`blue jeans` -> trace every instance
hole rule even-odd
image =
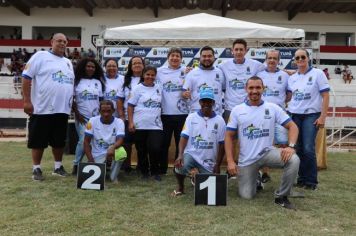
[[[315,148],[316,137],[318,129],[314,123],[320,116],[320,113],[312,113],[310,114],[292,114],[292,119],[296,124],[298,126],[299,132],[298,140],[296,148],[297,154],[300,159],[300,165],[298,174],[298,178],[297,183],[310,186],[315,186],[318,184],[317,175],[317,164]]]
[[[180,168],[175,167],[175,173],[186,176],[190,174],[191,169],[196,168],[198,169],[199,173],[211,173],[198,163],[190,154],[186,153],[183,156],[184,160],[183,162],[183,166]]]
[[[78,165],[81,161],[84,155],[84,146],[83,144],[84,140],[85,124],[80,123],[77,121],[75,121],[75,125],[78,136],[78,142],[76,146],[75,154],[75,158],[73,161],[73,165]]]

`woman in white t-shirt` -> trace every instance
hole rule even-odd
[[[105,86],[106,86],[104,94],[104,100],[109,100],[113,102],[115,110],[114,115],[114,117],[118,117],[117,107],[119,98],[118,94],[121,87],[122,87],[123,81],[123,76],[119,74],[118,73],[118,64],[117,60],[113,58],[109,58],[104,62],[105,72]]]
[[[103,92],[105,89],[105,84],[103,78],[103,71],[101,67],[98,62],[93,59],[86,58],[79,61],[75,69],[74,94],[73,109],[75,116],[75,123],[76,129],[78,136],[78,142],[76,148],[75,154],[75,158],[73,162],[73,167],[72,174],[76,176],[78,165],[82,160],[84,153],[83,145],[84,137],[85,125],[91,117],[97,116],[99,113],[99,103],[103,96]]]
[[[158,68],[157,79],[158,84],[162,87],[162,115],[161,117],[163,125],[163,132],[164,136],[162,158],[160,161],[160,174],[167,174],[169,156],[168,155],[172,136],[175,138],[175,154],[174,159],[177,159],[178,155],[178,148],[181,132],[189,112],[188,101],[182,97],[183,87],[187,68],[181,65],[182,61],[182,49],[173,47],[169,49],[167,57],[168,64]]]
[[[297,186],[300,187],[311,190],[316,190],[318,182],[317,175],[317,164],[315,148],[315,141],[318,129],[324,127],[329,104],[329,93],[330,87],[327,78],[322,70],[311,67],[309,64],[310,57],[308,52],[304,49],[298,49],[295,53],[295,60],[298,68],[297,72],[290,76],[288,80],[288,92],[292,94],[291,100],[288,105],[288,110],[291,114],[291,117],[298,127],[299,131],[298,141],[296,147],[296,152],[300,159],[300,164],[297,183]],[[290,143],[289,146],[293,146],[295,145]]]
[[[127,71],[124,77],[124,81],[122,86],[119,90],[118,94],[119,98],[117,105],[117,108],[119,116],[125,123],[125,131],[124,146],[127,152],[127,157],[122,167],[127,173],[131,172],[132,168],[131,167],[131,156],[133,140],[133,134],[128,131],[128,118],[127,113],[128,101],[132,93],[135,88],[140,82],[142,74],[144,67],[144,59],[138,56],[133,56],[129,61]],[[139,163],[136,164],[139,166]]]
[[[139,168],[142,174],[143,179],[148,179],[149,175],[153,176],[156,181],[161,181],[161,178],[159,174],[159,162],[161,154],[163,136],[161,116],[162,88],[159,85],[155,84],[155,80],[157,72],[156,68],[152,66],[146,66],[143,72],[143,77],[140,84],[136,86],[131,95],[128,102],[128,114],[129,132],[135,133],[134,134],[135,145],[137,150],[139,163]]]

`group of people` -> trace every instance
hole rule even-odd
[[[298,49],[295,53],[295,58],[298,68],[296,72],[290,75],[277,67],[280,57],[279,50],[271,50],[266,53],[266,60],[264,64],[245,57],[248,49],[245,39],[237,39],[233,42],[232,51],[234,58],[225,62],[218,67],[214,66],[214,49],[209,46],[201,48],[199,66],[193,69],[182,66],[182,51],[178,48],[171,48],[168,53],[168,65],[157,68],[144,64],[143,57],[135,56],[130,59],[126,74],[122,76],[118,74],[118,65],[116,59],[109,59],[104,62],[105,72],[94,59],[88,58],[79,61],[74,71],[69,60],[64,57],[67,40],[65,35],[58,33],[53,36],[51,51],[39,52],[34,55],[27,64],[23,74],[24,111],[30,116],[28,147],[32,150],[33,172],[33,180],[43,180],[41,165],[43,150],[50,144],[55,160],[53,175],[67,176],[62,164],[63,150],[68,117],[72,109],[75,115],[76,128],[79,138],[73,163],[73,174],[77,173],[78,165],[85,154],[89,162],[106,162],[111,168],[110,180],[116,182],[119,169],[131,170],[131,157],[132,143],[136,147],[138,159],[137,168],[145,180],[152,178],[158,182],[168,171],[168,151],[173,135],[175,139],[175,165],[174,172],[179,186],[172,192],[172,196],[184,195],[184,180],[187,175],[193,176],[197,173],[219,173],[222,160],[226,156],[228,173],[232,176],[237,176],[239,193],[242,198],[252,199],[257,192],[261,169],[269,180],[267,167],[284,169],[280,187],[275,193],[275,203],[289,209],[294,209],[294,205],[288,201],[288,197],[295,182],[297,187],[313,190],[318,186],[315,146],[315,140],[318,128],[324,127],[329,101],[329,85],[323,71],[309,66],[310,55],[306,49]],[[125,148],[128,158],[124,161],[116,161],[114,151],[121,147]],[[236,145],[240,151],[236,156]]]

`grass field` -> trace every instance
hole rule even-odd
[[[102,191],[76,190],[76,181],[74,177],[61,178],[52,176],[53,161],[49,151],[45,151],[42,167],[46,180],[39,183],[31,180],[31,159],[24,143],[13,143],[0,142],[0,159],[2,163],[0,174],[1,183],[0,202],[0,235],[188,235],[356,235],[356,158],[355,153],[328,154],[328,170],[320,172],[319,177],[320,182],[319,189],[313,192],[306,192],[306,199],[291,199],[298,211],[290,211],[274,205],[273,191],[279,184],[280,171],[272,171],[272,182],[268,183],[264,191],[253,200],[241,200],[236,193],[236,181],[229,181],[228,202],[226,207],[193,206],[193,188],[187,183],[186,195],[178,198],[173,198],[168,195],[175,187],[175,180],[173,174],[163,177],[163,181],[159,183],[152,180],[143,182],[134,174],[130,175],[120,174],[121,180],[118,185],[108,184],[108,190]],[[70,172],[72,156],[65,156],[64,166]]]

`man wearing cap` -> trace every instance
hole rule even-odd
[[[86,126],[84,142],[84,150],[89,162],[102,163],[111,163],[111,169],[110,178],[112,182],[117,182],[117,177],[121,166],[123,162],[124,155],[122,149],[118,150],[120,149],[123,143],[123,139],[125,135],[125,126],[122,120],[117,118],[113,116],[115,110],[112,102],[108,100],[100,101],[100,105],[99,109],[100,115],[90,118]]]
[[[278,189],[275,193],[275,203],[287,209],[295,209],[294,205],[288,201],[294,181],[297,176],[300,162],[299,158],[295,153],[295,149],[294,145],[298,137],[298,129],[296,125],[284,111],[281,107],[273,103],[265,102],[261,99],[264,87],[262,79],[256,76],[254,76],[247,80],[245,88],[248,95],[248,100],[241,104],[234,107],[230,115],[225,138],[225,148],[228,166],[227,169],[230,175],[234,175],[238,174],[238,191],[241,198],[250,199],[256,195],[256,181],[258,174],[259,168],[266,166],[274,168],[282,168],[283,172],[280,185]],[[288,129],[288,137],[289,145],[284,148],[277,148],[273,146],[274,131],[276,122]],[[237,134],[240,145],[238,167],[233,159],[233,141]]]
[[[178,196],[184,194],[184,182],[185,176],[192,172],[197,173],[220,173],[220,165],[223,159],[224,153],[224,149],[225,121],[221,116],[216,114],[213,110],[215,104],[214,93],[212,89],[200,90],[199,103],[201,108],[199,111],[192,113],[187,117],[181,135],[179,146],[179,152],[178,157],[175,162],[175,172],[178,185],[177,189],[173,191],[172,196]]]

